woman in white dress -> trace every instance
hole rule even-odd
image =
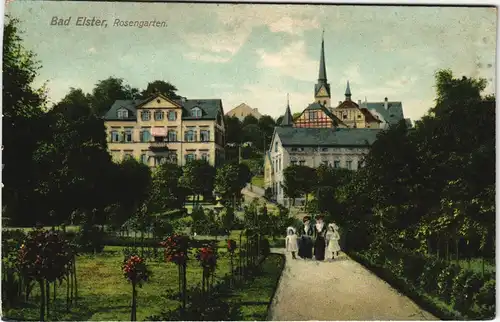
[[[288,227],[287,230],[287,235],[285,239],[286,247],[286,251],[291,253],[293,259],[296,259],[296,255],[295,255],[298,250],[298,240],[296,232],[296,229],[293,227]]]
[[[338,232],[338,227],[336,224],[332,223],[328,225],[328,231],[326,237],[328,244],[327,248],[330,253],[331,251],[332,257],[334,260],[336,255],[338,257],[340,249],[339,240],[340,240],[340,236]]]

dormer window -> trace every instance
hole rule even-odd
[[[128,110],[124,109],[119,109],[117,112],[117,116],[119,119],[123,119],[128,118]]]
[[[193,107],[191,110],[191,116],[193,117],[200,118],[202,116],[202,112],[200,108],[198,107]]]

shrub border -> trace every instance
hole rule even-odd
[[[372,263],[361,255],[352,251],[347,251],[348,256],[366,268],[378,277],[409,298],[422,308],[442,320],[466,320],[466,318],[456,311],[436,306],[428,295],[415,289],[415,288],[399,278],[395,277],[390,271],[383,267],[378,266]],[[442,302],[438,299],[435,300]]]
[[[283,274],[286,268],[287,263],[287,259],[285,254],[271,251],[271,254],[280,255],[283,259],[283,266],[279,275],[279,277],[273,292],[270,303],[268,304],[266,321],[272,321],[271,317],[274,309],[274,306],[277,292],[281,285],[282,284]]]

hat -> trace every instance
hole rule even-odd
[[[339,227],[334,223],[329,223],[331,224],[327,225],[335,230],[337,230]]]
[[[303,222],[310,220],[311,218],[311,217],[307,215],[303,217]]]
[[[324,215],[322,214],[318,214],[318,216],[317,214],[315,218],[318,219],[324,219]]]
[[[291,226],[287,228],[287,234],[290,230],[295,234],[296,233],[296,229],[293,227]]]

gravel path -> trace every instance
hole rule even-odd
[[[305,320],[440,320],[420,308],[408,298],[395,290],[388,284],[366,269],[361,265],[343,254],[340,258],[333,261],[317,262],[313,260],[292,259],[290,255],[287,255],[286,264],[269,313],[269,320],[286,320],[290,321]],[[285,249],[271,249],[276,253],[283,253]]]

